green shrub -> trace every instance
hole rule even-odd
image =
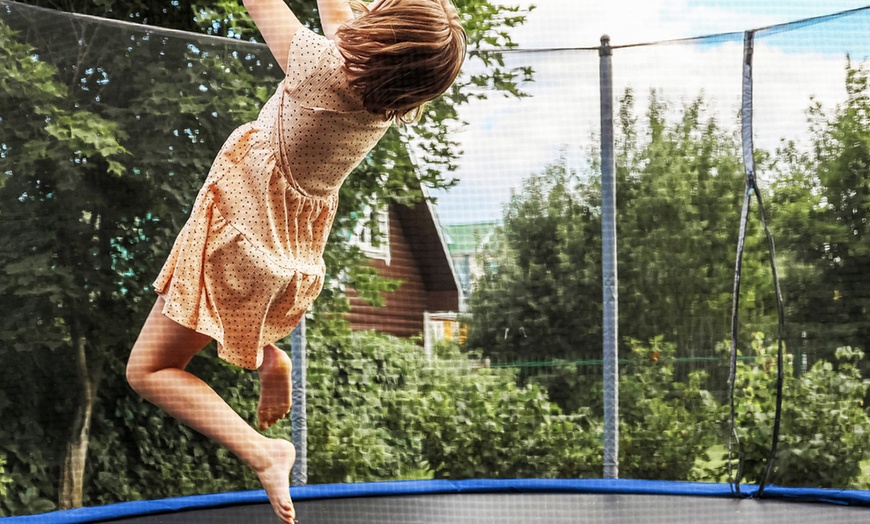
[[[587,477],[599,475],[602,467],[601,424],[585,411],[566,416],[557,405],[548,400],[546,390],[534,385],[516,386],[516,372],[478,367],[459,372],[437,362],[432,370],[434,379],[425,397],[424,411],[428,416],[423,422],[426,459],[437,478]]]
[[[56,509],[55,499],[57,491],[58,466],[60,445],[58,440],[64,436],[63,425],[56,420],[64,421],[64,410],[68,405],[61,400],[65,390],[56,385],[61,383],[62,374],[56,372],[65,362],[53,352],[15,352],[10,346],[0,347],[0,421],[0,454],[4,462],[0,471],[0,490],[5,490],[5,494],[0,493],[0,516],[13,516],[50,511]],[[36,372],[34,364],[40,356],[46,354],[53,358]]]
[[[122,363],[116,363],[103,386],[104,399],[95,413],[92,425],[87,476],[86,505],[103,504],[127,500],[154,499],[186,495],[254,489],[261,488],[257,478],[244,464],[227,450],[186,426],[132,392],[124,379]],[[237,368],[217,359],[213,346],[194,358],[189,369],[208,383],[239,413],[251,423],[255,419],[258,394],[256,373]],[[289,424],[279,424],[272,432],[283,432],[289,437]]]
[[[313,483],[366,481],[407,477],[411,471],[416,471],[424,467],[421,456],[421,435],[413,429],[415,419],[421,416],[422,403],[419,380],[423,362],[421,346],[411,342],[372,332],[351,335],[347,333],[324,333],[313,330],[309,332],[308,385],[308,465],[309,481]]]
[[[4,500],[8,497],[9,493],[8,485],[12,484],[13,480],[6,472],[6,458],[4,454],[0,453],[0,499]],[[0,506],[0,516],[7,516],[3,510]]]
[[[535,386],[517,388],[515,372],[484,368],[478,359],[464,355],[454,346],[442,346],[430,361],[417,343],[367,331],[344,338],[333,333],[328,338],[314,333],[309,338],[309,477],[311,482],[344,482],[429,476],[444,478],[538,476],[543,477],[596,475],[601,466],[600,425],[584,414],[566,415],[546,397],[545,391]]]
[[[870,456],[870,421],[864,408],[864,400],[870,381],[861,378],[859,366],[864,357],[863,351],[847,347],[836,349],[837,364],[820,360],[798,379],[794,377],[790,354],[786,360],[781,435],[774,471],[769,481],[778,485],[846,488],[861,473],[860,462]],[[745,459],[745,482],[756,482],[761,478],[771,442],[774,413],[776,368],[774,347],[765,346],[763,336],[757,335],[751,347],[756,357],[753,361],[739,363],[736,383],[738,419],[738,434]]]
[[[703,371],[692,372],[685,383],[677,381],[674,373],[675,345],[663,342],[660,336],[646,344],[633,340],[629,344],[631,351],[628,364],[620,370],[619,388],[620,406],[620,476],[630,478],[672,480],[690,480],[695,458],[704,457],[707,449],[716,441],[716,428],[721,407],[711,394],[701,387],[706,375]]]

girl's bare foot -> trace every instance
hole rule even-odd
[[[258,426],[260,430],[265,430],[281,419],[285,417],[290,410],[292,401],[291,397],[292,385],[291,373],[292,369],[292,361],[286,353],[275,346],[270,344],[264,348],[264,355],[262,364],[258,370],[260,379],[260,395],[257,413],[258,417]]]
[[[262,470],[255,470],[265,490],[273,509],[283,524],[295,524],[296,512],[289,493],[289,478],[296,455],[295,448],[292,443],[282,439],[268,439],[266,453],[270,460]]]

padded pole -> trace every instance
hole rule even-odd
[[[612,55],[609,36],[604,34],[601,38],[600,57],[601,154],[602,188],[602,261],[603,314],[604,434],[604,478],[618,478],[618,357],[617,350],[618,328],[618,294],[616,232],[616,205],[613,116]]]
[[[292,472],[291,481],[293,486],[307,485],[307,431],[306,398],[307,362],[306,351],[306,328],[304,316],[291,334],[292,382],[293,387],[292,394],[291,422],[292,436],[292,442],[296,448],[297,456]]]
[[[743,471],[743,453],[737,430],[735,390],[737,357],[740,288],[742,272],[742,261],[748,224],[748,216],[751,203],[751,197],[756,188],[753,137],[753,96],[752,59],[754,47],[754,31],[746,31],[744,36],[743,74],[742,81],[741,133],[745,179],[745,187],[740,220],[732,297],[731,340],[728,388],[730,409],[730,428],[728,446],[728,461],[727,465],[729,482],[735,495],[740,496]],[[733,463],[735,452],[737,456],[737,470],[734,472]]]

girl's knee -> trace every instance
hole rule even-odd
[[[126,367],[125,374],[127,382],[133,390],[139,392],[144,388],[149,376],[152,372],[141,360],[138,355],[135,346],[128,360]]]
[[[211,339],[177,323],[162,314],[163,299],[158,297],[132,349],[126,368],[126,378],[131,387],[141,394],[142,390],[147,387],[153,375],[161,370],[170,368],[185,369],[192,357],[206,345]]]

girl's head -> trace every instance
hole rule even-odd
[[[458,12],[448,0],[377,0],[368,7],[355,0],[350,1],[362,14],[338,29],[339,49],[345,60],[350,82],[362,93],[365,109],[402,122],[411,122],[419,117],[424,103],[432,100],[447,90],[458,75],[466,53],[466,35],[459,22]]]

